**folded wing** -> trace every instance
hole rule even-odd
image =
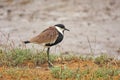
[[[29,41],[32,43],[43,44],[43,43],[47,44],[50,43],[51,44],[55,42],[58,36],[58,32],[57,32],[56,28],[52,27],[49,27],[49,28],[45,30],[41,33],[35,37],[34,37]]]

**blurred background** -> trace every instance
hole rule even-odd
[[[59,44],[59,46],[55,46],[50,50],[54,53],[60,52],[63,53],[70,53],[84,55],[91,55],[91,53],[95,55],[106,54],[119,57],[120,53],[120,0],[0,0],[0,46],[3,47],[9,47],[8,43],[12,42],[12,44],[16,47],[21,47],[22,45],[22,41],[27,40],[28,40],[34,36],[39,34],[42,31],[50,26],[60,23],[65,24],[66,28],[70,29],[70,32],[65,32],[65,37],[62,43]],[[33,45],[35,48],[39,48],[43,49],[43,46],[33,44],[29,44],[25,46],[28,48],[33,48]]]

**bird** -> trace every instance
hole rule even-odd
[[[42,31],[41,33],[34,37],[29,40],[26,41],[22,41],[26,44],[31,43],[39,44],[43,44],[46,48],[47,46],[47,52],[46,50],[48,61],[47,60],[48,63],[48,67],[53,67],[53,65],[50,61],[49,55],[50,49],[52,46],[56,45],[62,41],[64,37],[64,31],[70,31],[70,30],[66,28],[64,24],[57,24],[53,26],[51,26],[48,28]]]

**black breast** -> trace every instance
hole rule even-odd
[[[58,31],[59,36],[58,34],[57,40],[53,43],[50,43],[44,45],[46,46],[51,46],[55,45],[59,43],[63,40],[63,35],[59,32]]]

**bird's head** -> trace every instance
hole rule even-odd
[[[65,29],[67,31],[71,31],[69,29],[65,28],[66,27],[62,24],[56,24],[55,26],[58,31],[64,33]]]

